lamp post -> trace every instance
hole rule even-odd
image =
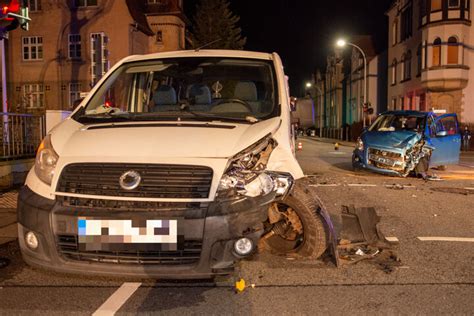
[[[337,41],[336,45],[341,48],[343,48],[348,45],[353,47],[357,49],[361,54],[363,58],[364,62],[364,102],[363,107],[367,106],[367,60],[366,55],[362,49],[357,45],[346,41],[342,39],[341,39]],[[363,127],[366,127],[366,122],[365,113],[363,110]]]
[[[323,125],[323,103],[321,99],[320,101],[320,134],[319,134],[322,139]],[[310,88],[313,87],[318,90],[319,94],[319,96],[323,97],[323,93],[321,89],[318,85],[315,84],[314,86],[309,82],[306,83],[306,88]]]

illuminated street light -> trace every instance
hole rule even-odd
[[[309,82],[306,83],[306,88],[311,88],[312,86],[313,85]]]
[[[341,48],[345,47],[347,43],[346,42],[345,40],[341,39],[339,39],[336,44],[337,46]]]
[[[367,106],[367,60],[366,55],[362,49],[358,46],[352,43],[348,42],[347,43],[344,39],[340,39],[336,42],[336,46],[340,48],[344,48],[347,45],[351,46],[357,49],[361,54],[364,60],[364,99],[363,110],[365,106]],[[363,126],[366,127],[365,113],[364,111],[362,112],[363,120]]]

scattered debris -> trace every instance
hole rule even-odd
[[[443,181],[443,179],[437,175],[435,174],[431,174],[433,175],[426,175],[426,178],[425,176],[424,180],[429,181]]]
[[[235,289],[237,293],[240,293],[244,291],[246,287],[246,285],[245,280],[241,278],[240,280],[239,278],[239,280],[235,282]]]
[[[474,194],[474,190],[472,190],[465,188],[458,188],[444,187],[441,187],[437,188],[432,188],[431,190],[436,192],[449,193],[467,195]]]
[[[389,273],[394,271],[396,267],[401,266],[401,263],[394,249],[398,242],[387,240],[378,227],[380,218],[373,207],[369,208],[359,208],[343,206],[342,219],[343,226],[340,237],[341,237],[338,247],[339,257],[342,263],[351,264],[355,264],[361,261],[369,260],[384,272]]]
[[[386,188],[390,189],[399,190],[403,190],[404,188],[404,186],[400,184],[393,184],[391,185],[385,185]]]

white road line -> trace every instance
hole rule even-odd
[[[125,283],[105,301],[92,315],[95,316],[114,315],[133,294],[141,285],[141,283]]]
[[[348,184],[349,187],[375,187],[378,185],[374,184]]]
[[[466,187],[463,189],[468,190],[474,190],[474,187]]]
[[[450,237],[416,237],[421,241],[440,241],[459,242],[474,242],[474,238],[468,238]]]
[[[390,242],[399,242],[399,239],[396,237],[385,237],[386,240]]]
[[[341,185],[339,184],[316,184],[312,185],[308,185],[311,187],[336,187]]]

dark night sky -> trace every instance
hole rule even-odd
[[[240,25],[243,35],[247,37],[246,50],[251,50],[269,52],[277,52],[283,60],[286,74],[290,77],[290,84],[294,95],[302,92],[304,81],[311,79],[311,73],[317,68],[324,68],[327,53],[333,48],[336,38],[343,36],[349,40],[351,36],[366,34],[373,35],[378,51],[383,51],[387,46],[388,27],[385,12],[389,7],[392,0],[270,0],[230,0],[232,11],[241,17]],[[186,14],[191,20],[197,0],[185,0]]]

